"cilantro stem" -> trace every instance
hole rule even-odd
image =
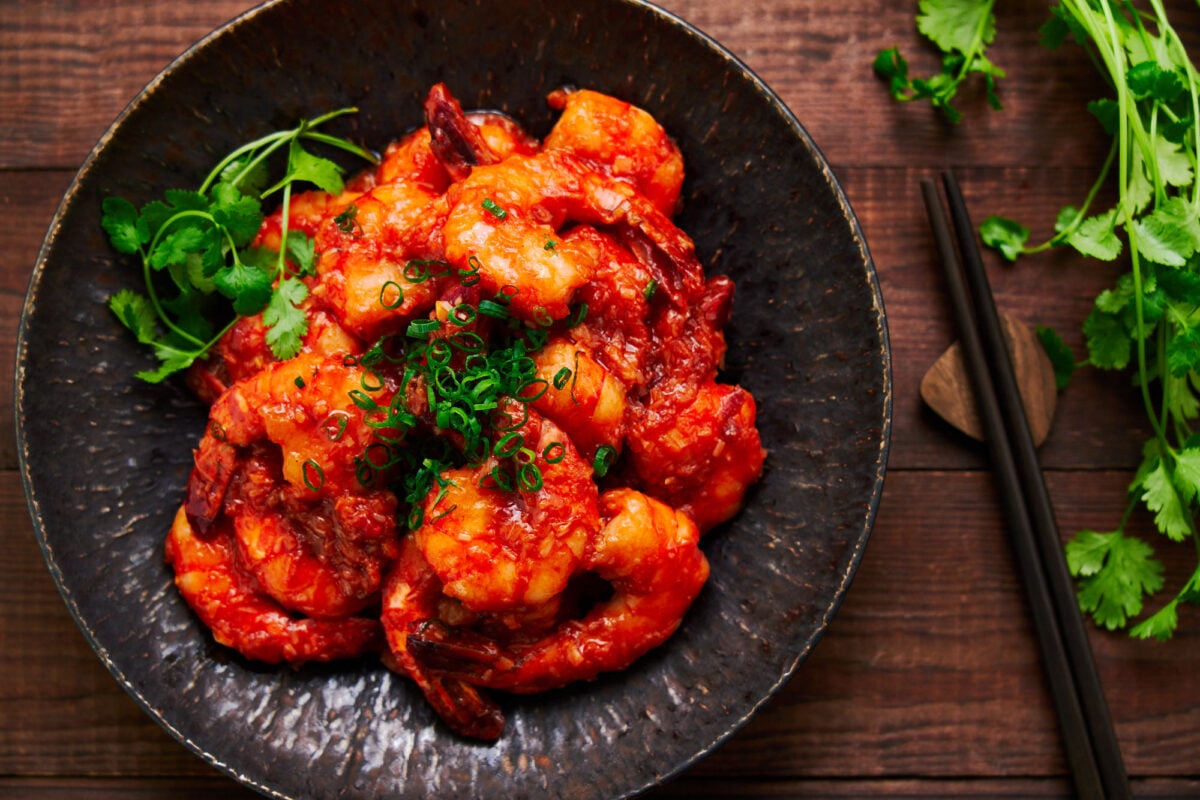
[[[222,175],[226,169],[247,154],[252,153],[256,154],[251,160],[243,164],[237,175],[228,180],[235,186],[259,164],[296,134],[295,130],[278,131],[246,144],[234,150],[217,164],[202,183],[198,191],[205,194]]]

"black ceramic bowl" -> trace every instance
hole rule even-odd
[[[194,46],[136,98],[91,153],[53,220],[32,279],[18,342],[16,401],[23,475],[35,529],[63,598],[101,659],[145,711],[196,754],[249,786],[276,797],[619,797],[633,795],[687,769],[746,723],[791,676],[815,646],[843,598],[867,541],[883,484],[891,411],[889,351],[879,287],[859,227],[833,175],[804,129],[773,93],[729,53],[684,22],[637,0],[593,0],[493,3],[476,0],[281,0],[252,11]],[[565,83],[598,89],[648,108],[678,140],[689,168],[680,225],[692,235],[708,270],[729,274],[738,284],[724,381],[741,383],[758,397],[760,427],[769,455],[765,474],[740,516],[705,537],[712,578],[675,637],[623,673],[542,696],[504,699],[509,726],[495,745],[465,741],[446,731],[412,685],[373,662],[293,670],[255,667],[216,645],[178,597],[162,555],[163,538],[180,500],[205,411],[178,382],[151,387],[132,378],[151,358],[104,308],[109,295],[140,284],[139,269],[109,248],[99,223],[101,199],[111,193],[144,203],[166,188],[195,186],[219,157],[243,141],[329,109],[356,104],[362,111],[330,129],[377,148],[420,121],[421,99],[436,81],[445,81],[466,107],[502,109],[542,134],[554,119],[544,96]]]

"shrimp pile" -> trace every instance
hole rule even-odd
[[[678,147],[649,112],[590,90],[557,90],[547,99],[561,116],[540,142],[501,113],[465,112],[444,85],[436,85],[424,104],[425,125],[388,146],[378,165],[348,180],[340,196],[314,191],[292,197],[286,227],[312,239],[317,255],[315,274],[305,276],[308,326],[299,355],[282,362],[272,357],[262,316],[241,317],[187,378],[210,409],[183,503],[167,536],[166,555],[182,597],[219,642],[256,661],[291,664],[373,656],[413,681],[448,728],[468,738],[495,740],[505,724],[492,692],[533,693],[623,669],[673,635],[709,576],[700,537],[738,512],[764,464],[753,396],[740,386],[718,382],[733,294],[729,278],[705,275],[690,239],[670,220],[679,207],[684,165]],[[256,245],[279,248],[283,220],[278,212],[264,221]]]

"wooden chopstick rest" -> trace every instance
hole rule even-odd
[[[1053,367],[1031,326],[1008,314],[1000,313],[1019,389],[1034,445],[1039,446],[1048,435],[1056,408],[1057,392]],[[971,380],[966,368],[960,343],[956,341],[945,351],[925,374],[920,385],[920,395],[927,405],[950,424],[974,439],[982,441],[984,437]]]

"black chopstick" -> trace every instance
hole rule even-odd
[[[1025,415],[1007,347],[969,217],[953,173],[942,175],[953,222],[954,237],[935,183],[927,179],[921,181],[922,193],[943,267],[965,359],[974,386],[978,408],[1009,524],[1013,546],[1060,723],[1067,757],[1079,797],[1118,800],[1131,797],[1120,751],[1065,561],[1056,522]]]

